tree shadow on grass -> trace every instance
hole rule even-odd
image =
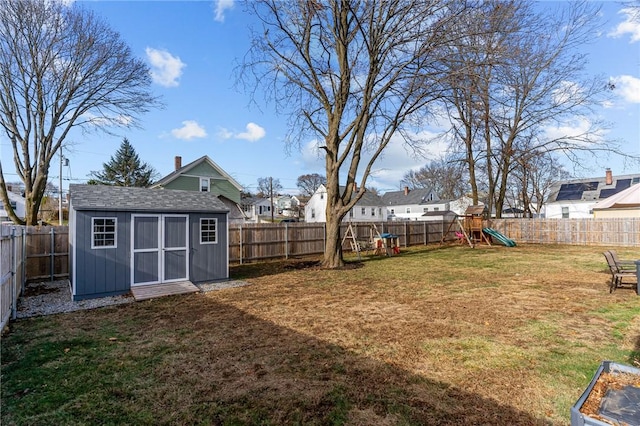
[[[15,322],[12,334],[3,340],[3,385],[2,402],[7,422],[42,424],[68,419],[89,423],[188,424],[317,424],[352,424],[369,425],[400,424],[435,425],[529,425],[549,423],[527,413],[467,391],[352,352],[342,347],[260,318],[204,295],[191,295],[166,298],[110,308]],[[56,345],[50,360],[34,364],[30,359],[51,345]],[[19,378],[28,374],[30,384]]]

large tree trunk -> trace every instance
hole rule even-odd
[[[340,230],[341,218],[336,216],[327,214],[327,219],[325,233],[326,239],[326,243],[322,265],[326,268],[338,268],[344,265],[344,261],[342,255],[342,249],[340,235]]]

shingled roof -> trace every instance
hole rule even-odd
[[[139,211],[181,212],[185,213],[192,212],[227,212],[228,208],[213,194],[205,192],[127,187],[96,185],[86,185],[72,184],[69,188],[72,207],[76,210]]]
[[[432,192],[430,189],[420,188],[397,191],[390,191],[383,194],[382,199],[386,206],[413,205],[425,204],[436,200],[429,200],[429,197]]]

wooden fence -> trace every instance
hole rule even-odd
[[[229,258],[231,262],[242,263],[252,261],[276,258],[285,258],[323,253],[325,245],[325,223],[282,223],[280,224],[246,224],[229,228]],[[401,246],[423,245],[440,242],[449,227],[450,222],[415,222],[353,223],[352,227],[357,241],[369,241],[378,234],[391,233],[399,236]],[[349,224],[343,224],[341,228],[341,235],[345,235]],[[349,250],[351,246],[345,240],[344,249]],[[452,230],[450,237],[454,235]]]
[[[493,219],[489,222],[492,227],[516,242],[525,243],[584,245],[620,247],[640,247],[640,218],[604,218],[600,219]]]

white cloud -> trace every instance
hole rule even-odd
[[[616,38],[621,37],[627,34],[630,34],[632,44],[634,42],[640,41],[640,21],[634,18],[634,14],[639,13],[630,8],[623,8],[618,12],[626,15],[625,20],[617,25],[608,35],[608,36]]]
[[[257,124],[251,122],[246,125],[246,132],[234,133],[225,128],[220,128],[217,134],[219,138],[226,139],[237,139],[246,140],[250,142],[254,142],[260,140],[266,135],[266,131],[262,127]]]
[[[610,80],[611,83],[615,85],[614,93],[618,94],[626,101],[632,103],[640,103],[640,79],[629,75],[620,75],[622,76],[612,77]]]
[[[224,14],[226,10],[231,10],[234,6],[234,0],[217,0],[215,8],[215,15],[214,20],[218,22],[224,22],[225,17]]]
[[[580,118],[565,123],[562,125],[546,127],[545,132],[545,136],[547,140],[557,140],[570,138],[574,138],[574,143],[579,144],[583,136],[589,134],[591,139],[597,142],[604,137],[604,131],[594,129],[592,124],[588,119]]]
[[[582,95],[583,91],[581,87],[577,83],[569,81],[562,81],[559,85],[557,89],[554,90],[552,94],[554,102],[560,105],[575,99],[579,99]]]
[[[206,130],[195,121],[192,120],[182,121],[183,127],[176,129],[171,130],[171,134],[175,137],[182,140],[190,140],[196,138],[203,138],[207,136]]]
[[[172,55],[165,50],[160,50],[148,47],[146,49],[147,57],[151,65],[151,75],[154,82],[166,87],[175,87],[179,85],[178,80],[182,74],[182,71],[186,64],[182,62],[180,58]]]

